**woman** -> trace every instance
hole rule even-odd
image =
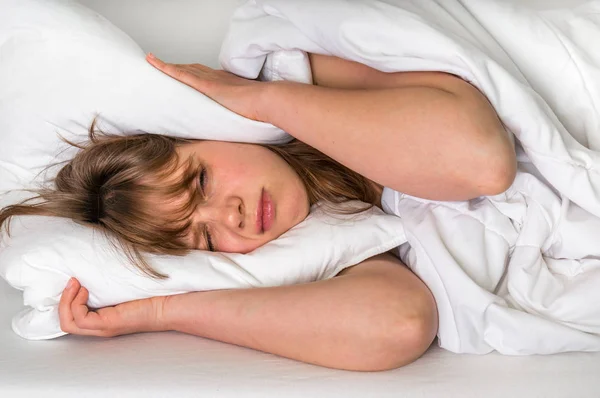
[[[436,200],[463,200],[500,193],[509,187],[516,173],[515,153],[507,134],[491,105],[477,89],[453,75],[433,72],[384,73],[350,61],[312,54],[313,86],[287,82],[266,83],[245,79],[200,65],[168,65],[149,54],[148,61],[158,69],[201,92],[240,115],[276,125],[341,165],[322,168],[338,174],[327,181],[350,178],[351,190],[331,190],[323,183],[320,191],[309,181],[326,177],[309,173],[320,168],[318,162],[306,169],[294,164],[294,157],[257,145],[202,141],[175,144],[176,161],[156,164],[156,179],[148,178],[138,198],[145,203],[146,215],[130,223],[168,224],[173,241],[191,248],[246,253],[275,238],[307,217],[309,205],[317,200],[359,199],[379,205],[383,186],[415,196]],[[62,296],[59,308],[61,327],[67,333],[107,337],[136,332],[174,330],[240,345],[319,365],[350,370],[380,370],[396,368],[415,360],[429,347],[437,331],[437,314],[434,300],[425,285],[394,256],[384,253],[343,271],[333,279],[284,287],[196,292],[134,301],[92,311],[86,305],[89,292],[74,279]],[[96,207],[81,210],[83,221],[97,222],[100,215],[106,218],[107,207],[114,198],[105,195]],[[143,246],[151,252],[153,236],[144,236],[132,250]],[[198,191],[204,200],[197,202],[193,191]],[[300,155],[295,163],[308,161]]]

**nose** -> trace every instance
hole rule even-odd
[[[230,197],[216,203],[207,204],[199,206],[197,212],[200,213],[198,221],[205,222],[215,222],[233,229],[243,229],[245,225],[244,215],[245,211],[242,201],[239,197]]]

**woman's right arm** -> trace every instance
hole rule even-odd
[[[196,292],[165,297],[160,314],[161,329],[178,331],[247,347],[322,366],[352,370],[371,371],[391,369],[410,363],[422,355],[431,343],[437,333],[437,311],[433,297],[425,285],[393,255],[385,254],[374,257],[344,271],[332,279],[290,286]]]
[[[224,71],[215,70],[201,65],[174,65],[149,57],[149,61],[158,69],[203,93],[234,112],[251,119],[271,123],[351,169],[379,184],[410,195],[433,200],[467,200],[484,195],[495,195],[505,191],[513,182],[516,172],[516,155],[509,135],[488,99],[473,86],[458,77],[445,73],[425,72],[385,73],[341,59],[327,59],[313,70],[316,85],[277,81],[268,83],[245,79]],[[332,80],[331,75],[337,76],[337,80]]]

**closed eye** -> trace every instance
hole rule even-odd
[[[204,199],[206,196],[206,189],[208,177],[207,168],[202,165],[198,177],[199,190]],[[212,237],[205,224],[204,226],[203,233],[207,249],[212,252],[216,251],[213,241]]]
[[[214,246],[212,242],[211,235],[207,229],[205,227],[205,237],[209,251],[214,252],[215,250]]]
[[[205,192],[207,179],[207,169],[204,167],[202,167],[202,168],[199,175],[199,180],[200,190],[203,196],[205,196]]]

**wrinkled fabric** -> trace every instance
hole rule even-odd
[[[309,82],[305,52],[337,56],[362,63],[385,72],[410,71],[442,71],[458,75],[481,90],[488,97],[515,143],[520,167],[514,184],[504,194],[461,202],[438,202],[419,199],[385,188],[383,202],[387,212],[401,216],[408,241],[399,248],[398,254],[431,289],[437,301],[440,318],[439,346],[458,353],[546,354],[567,351],[600,351],[600,245],[596,243],[600,236],[600,119],[600,1],[590,1],[571,9],[536,10],[500,1],[480,0],[390,0],[384,1],[254,0],[237,9],[219,58],[224,68],[247,78],[282,79]]]

